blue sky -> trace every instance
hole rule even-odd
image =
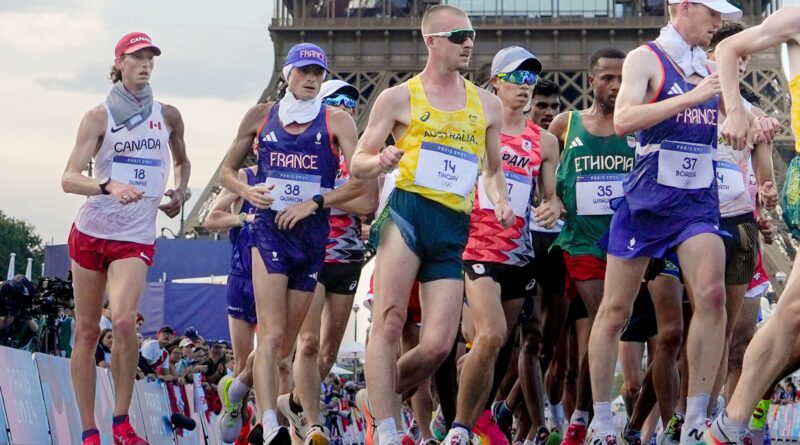
[[[253,105],[269,81],[274,61],[267,27],[274,8],[272,1],[240,0],[224,3],[199,0],[116,2],[93,0],[3,0],[0,4],[0,91],[4,106],[0,108],[0,150],[4,172],[0,177],[0,209],[12,216],[32,222],[46,242],[65,243],[71,222],[83,198],[64,194],[60,187],[60,177],[74,143],[78,125],[85,111],[104,100],[110,87],[107,77],[116,41],[128,31],[147,32],[164,53],[157,60],[152,82],[156,100],[179,107],[185,122],[187,147],[192,164],[191,186],[197,195],[207,183],[233,138],[239,122],[248,108]],[[160,217],[157,225],[177,228],[177,220]]]

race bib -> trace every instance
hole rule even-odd
[[[288,172],[276,170],[272,170],[268,172],[264,185],[274,185],[270,195],[275,199],[270,207],[272,210],[279,211],[285,210],[288,206],[310,200],[316,195],[320,194],[321,186],[321,176],[302,173]]]
[[[162,166],[162,161],[159,159],[119,156],[112,157],[112,169],[111,178],[116,181],[136,187],[144,191],[144,197],[161,197],[163,190],[163,182],[164,178]]]
[[[335,189],[337,189],[347,183],[347,179],[344,179],[340,178],[335,180]],[[335,208],[331,208],[330,211],[330,215],[344,215],[347,213],[342,211]]]
[[[422,142],[419,154],[417,168],[415,174],[415,184],[432,189],[455,194],[466,198],[473,190],[478,174],[478,157],[466,151],[431,142]]]
[[[524,218],[530,206],[530,200],[532,188],[532,181],[530,177],[516,173],[510,172],[504,172],[507,184],[508,201],[515,215]],[[485,188],[483,176],[480,176],[478,182],[479,204],[481,209],[487,209],[494,210],[494,206],[489,198]]]
[[[717,165],[716,173],[718,186],[719,198],[720,202],[731,202],[746,192],[744,179],[738,165],[725,161],[719,161]]]
[[[621,173],[604,173],[600,174],[592,174],[578,175],[576,185],[576,194],[577,214],[583,216],[610,215],[614,213],[610,205],[611,199],[623,196],[623,187],[622,185],[625,174]]]
[[[657,182],[662,185],[684,189],[700,189],[709,187],[714,177],[711,147],[707,145],[683,142],[663,141],[660,146],[658,164],[658,173]]]

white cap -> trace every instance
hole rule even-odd
[[[519,69],[524,66],[538,74],[542,69],[542,63],[536,56],[529,51],[519,46],[512,46],[501,49],[495,56],[492,63],[491,72],[491,76],[496,76],[501,73],[509,73]]]
[[[319,98],[323,99],[332,95],[337,92],[340,92],[349,96],[356,100],[358,100],[360,93],[358,89],[352,85],[344,81],[335,79],[324,81],[320,88]]]
[[[738,22],[742,19],[743,12],[735,6],[730,3],[726,0],[668,0],[668,4],[679,4],[685,1],[690,3],[701,4],[721,14],[723,20]]]
[[[143,342],[140,352],[143,358],[145,358],[149,364],[153,364],[162,358],[165,351],[160,345],[157,340],[152,339],[148,339]]]

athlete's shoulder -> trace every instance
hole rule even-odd
[[[174,127],[182,122],[182,116],[179,110],[174,106],[167,104],[162,103],[158,102],[161,106],[161,112],[164,119],[170,127]]]
[[[378,99],[385,103],[407,103],[410,99],[411,94],[408,81],[402,83],[386,89],[379,94]]]
[[[329,120],[334,123],[342,123],[346,122],[353,121],[353,119],[350,114],[343,110],[339,108],[333,107],[328,107],[327,110]]]
[[[660,61],[657,55],[651,47],[646,44],[644,44],[630,51],[627,55],[624,62],[625,65],[634,65],[646,68],[660,65]]]
[[[566,132],[569,126],[569,122],[571,117],[571,111],[567,111],[559,114],[554,118],[549,127],[549,132],[554,135],[560,140],[564,140],[566,137]]]
[[[267,117],[275,102],[269,102],[263,103],[256,104],[249,108],[242,121],[242,125],[249,126],[261,127]]]
[[[82,121],[82,125],[85,125],[92,129],[95,133],[101,134],[105,133],[108,122],[108,113],[106,107],[102,104],[98,104],[98,105],[88,110],[84,115]]]

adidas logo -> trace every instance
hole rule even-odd
[[[575,137],[569,146],[569,148],[573,148],[577,147],[584,146],[584,144],[580,138],[581,137]]]
[[[264,136],[263,140],[266,142],[277,142],[277,138],[273,130],[270,133]]]
[[[684,94],[684,92],[677,83],[674,83],[672,87],[669,90],[667,94],[670,95],[679,95]]]

